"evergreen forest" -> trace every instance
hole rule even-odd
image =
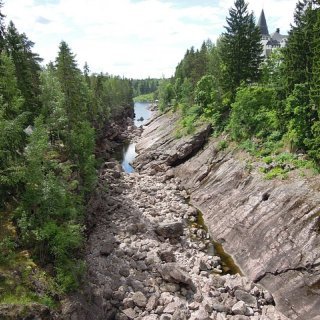
[[[0,303],[15,303],[26,304],[32,302],[40,302],[51,306],[62,294],[75,290],[79,286],[85,267],[81,259],[81,253],[85,238],[85,204],[96,182],[99,160],[95,155],[96,144],[105,132],[107,123],[124,114],[133,111],[132,105],[133,92],[131,80],[104,74],[91,74],[87,63],[81,71],[78,65],[74,54],[68,44],[62,40],[56,59],[45,67],[41,66],[42,59],[33,50],[34,43],[23,33],[19,32],[12,21],[6,26],[2,12],[0,18],[0,192]],[[33,285],[35,280],[41,289],[39,294]]]

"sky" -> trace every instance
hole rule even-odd
[[[63,40],[67,42],[76,57],[80,69],[87,62],[91,72],[100,73],[100,72],[132,78],[140,79],[149,77],[153,78],[169,77],[174,74],[175,68],[184,55],[187,49],[193,46],[198,49],[204,40],[209,38],[214,42],[224,30],[229,10],[234,5],[234,0],[4,0],[3,12],[6,16],[6,23],[12,20],[20,33],[25,33],[29,39],[35,42],[34,51],[42,57],[45,63],[55,60],[58,52],[59,43]],[[249,0],[249,12],[253,11],[257,21],[263,8],[264,9],[270,34],[278,27],[283,35],[287,33],[293,20],[293,16],[296,0]]]

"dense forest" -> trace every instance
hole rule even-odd
[[[24,33],[20,33],[12,21],[6,26],[4,22],[4,16],[1,12],[0,20],[0,205],[0,303],[39,301],[48,304],[52,303],[52,296],[62,294],[78,287],[84,268],[81,258],[81,251],[84,239],[84,212],[86,200],[95,184],[97,173],[97,160],[95,156],[95,146],[107,122],[126,108],[132,108],[133,94],[131,80],[102,74],[90,74],[88,64],[80,71],[74,54],[66,42],[61,42],[56,60],[42,68],[40,56],[33,51],[34,44]],[[32,284],[35,280],[41,288],[40,294],[36,294]]]
[[[311,0],[300,0],[296,6],[293,23],[290,31],[286,48],[274,50],[266,59],[262,56],[261,36],[253,14],[248,12],[248,4],[243,0],[236,0],[227,17],[225,31],[214,45],[210,40],[204,42],[199,50],[190,47],[176,69],[174,77],[161,83],[159,90],[160,109],[165,110],[169,109],[181,113],[182,117],[178,134],[187,134],[193,131],[196,123],[203,121],[210,121],[216,134],[225,133],[231,139],[251,150],[259,150],[263,156],[268,156],[285,149],[293,153],[305,154],[319,165],[320,157],[320,73],[320,10],[319,1]]]
[[[161,80],[160,79],[148,78],[146,79],[133,79],[132,82],[133,92],[133,96],[135,97],[152,93],[156,92],[157,89]]]

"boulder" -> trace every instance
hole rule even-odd
[[[246,305],[250,307],[257,308],[257,299],[253,296],[246,292],[242,290],[236,290],[235,293],[234,293],[237,300],[245,302]]]
[[[156,226],[155,231],[158,235],[163,237],[166,238],[177,238],[183,235],[183,224],[180,222],[173,222],[171,223],[163,223]]]
[[[166,263],[165,265],[161,266],[160,265],[159,271],[163,279],[170,282],[174,282],[180,284],[188,285],[189,286],[193,289],[195,289],[195,287],[189,274],[183,270],[175,263]]]
[[[167,262],[175,262],[176,260],[175,256],[173,252],[169,250],[165,251],[162,251],[158,253],[159,256],[162,261]]]
[[[105,256],[109,256],[113,251],[115,247],[114,243],[108,242],[109,243],[104,243],[101,248],[100,251],[100,255]]]
[[[135,319],[137,315],[134,309],[130,308],[128,308],[122,311],[129,319]]]
[[[132,299],[136,306],[137,305],[139,307],[144,307],[142,308],[146,307],[147,303],[147,299],[145,295],[142,292],[138,291],[133,294]]]
[[[247,307],[246,306],[244,302],[242,301],[238,301],[232,308],[232,310],[233,314],[238,315],[245,315]]]

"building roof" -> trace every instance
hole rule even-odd
[[[270,35],[272,39],[277,40],[279,42],[281,42],[284,38],[288,38],[288,36],[286,35],[282,35],[280,34],[280,30],[279,28],[275,31],[277,32],[275,32]]]
[[[266,45],[274,47],[279,46],[280,46],[280,42],[275,39],[273,39],[271,38],[266,44]]]
[[[258,21],[258,26],[260,29],[261,35],[267,36],[268,35],[269,35],[268,27],[267,24],[264,12],[264,10],[262,9],[260,17]]]

